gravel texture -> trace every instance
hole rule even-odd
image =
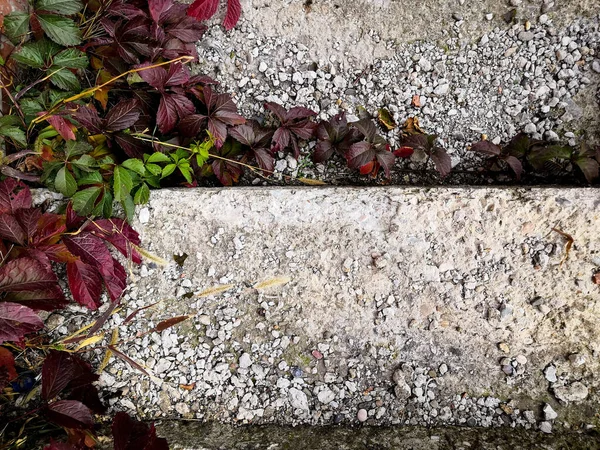
[[[422,20],[421,10],[407,17],[410,6],[390,1],[369,2],[362,1],[335,8],[332,1],[316,2],[314,11],[302,12],[302,2],[291,0],[284,7],[254,2],[236,29],[226,34],[218,25],[213,25],[199,45],[201,60],[197,70],[211,74],[233,94],[241,110],[249,117],[263,115],[263,102],[272,101],[288,106],[305,106],[317,111],[323,120],[343,109],[356,120],[361,107],[374,116],[382,106],[391,110],[397,123],[402,124],[408,117],[418,116],[425,131],[437,134],[451,155],[455,172],[471,171],[480,166],[481,158],[468,152],[466,147],[486,134],[493,142],[506,141],[520,130],[534,137],[577,144],[581,137],[597,143],[600,118],[597,96],[600,74],[598,16],[585,17],[585,12],[598,11],[599,2],[545,2],[525,2],[516,8],[516,23],[507,24],[499,12],[510,9],[499,2],[480,2],[456,2],[457,11],[466,7],[471,13],[460,13],[461,19],[448,21],[446,16],[438,31],[432,26],[429,32],[409,34],[405,23]],[[340,161],[314,166],[309,157],[296,161],[289,155],[280,154],[277,170],[287,174],[318,177],[332,183],[349,176]],[[421,168],[426,155],[415,155],[410,162],[397,163],[405,170]],[[392,182],[403,184],[416,182],[408,175],[397,173]],[[397,144],[397,129],[386,136]],[[492,12],[492,21],[485,18],[485,8]],[[578,7],[580,15],[566,21]],[[426,18],[433,21],[438,15],[429,13]],[[390,30],[397,24],[403,24],[394,33]],[[328,28],[321,20],[328,20],[333,24]]]
[[[117,326],[121,336],[131,338],[117,347],[153,372],[152,379],[114,357],[99,381],[113,410],[126,410],[146,418],[182,418],[238,424],[320,424],[516,426],[541,431],[597,427],[600,293],[591,276],[600,265],[598,197],[593,189],[397,189],[215,189],[154,192],[147,209],[140,209],[134,226],[140,231],[145,248],[170,262],[165,268],[150,262],[133,270],[133,279],[124,298],[123,309],[106,324],[106,332]],[[137,336],[167,318],[192,313],[192,318],[166,331]],[[67,320],[51,315],[59,334],[77,330],[87,317],[76,314]],[[210,296],[201,294],[206,288],[231,284],[226,292]],[[572,235],[574,242],[567,259],[565,238],[552,227]],[[157,302],[126,325],[126,315]],[[181,266],[173,260],[173,255],[188,255]],[[256,283],[270,280],[271,287],[255,287]],[[147,214],[148,224],[138,221]]]

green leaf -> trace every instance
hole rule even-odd
[[[133,217],[135,210],[135,206],[134,201],[131,195],[127,195],[121,202],[123,208],[126,215],[127,221],[131,223],[133,219]]]
[[[77,180],[79,186],[89,185],[94,184],[102,184],[104,181],[102,176],[99,171],[95,170],[97,171],[90,172],[83,175],[82,177]]]
[[[65,152],[67,159],[79,155],[88,153],[92,151],[93,149],[92,145],[85,141],[80,141],[82,140],[76,141],[71,140],[66,142],[65,148]]]
[[[53,12],[64,15],[71,15],[75,14],[81,10],[83,6],[81,2],[77,0],[38,0],[36,4],[36,10],[40,10],[44,11]]]
[[[16,143],[23,147],[27,147],[27,142],[26,135],[24,131],[17,127],[9,126],[4,126],[0,128],[0,135],[13,139]]]
[[[157,176],[153,176],[149,177],[146,177],[145,180],[146,183],[155,188],[160,189],[161,187],[160,182],[160,178]]]
[[[29,43],[24,45],[19,49],[13,53],[12,57],[18,62],[29,67],[36,68],[38,69],[43,67],[45,63],[44,58],[37,43]]]
[[[170,175],[177,169],[177,165],[175,164],[167,164],[163,169],[161,178],[164,178]]]
[[[0,117],[0,127],[6,126],[9,125],[19,125],[20,121],[18,117],[14,115],[5,115]]]
[[[87,57],[85,53],[77,49],[73,48],[68,48],[54,56],[53,61],[56,66],[74,69],[82,69],[87,67],[89,62]]]
[[[101,216],[109,219],[112,215],[113,203],[113,197],[109,190],[105,190],[102,196],[91,213],[95,216]]]
[[[123,201],[130,193],[133,185],[130,173],[124,168],[120,166],[115,166],[113,174],[113,188],[114,196],[115,200],[119,201]]]
[[[73,208],[79,215],[84,216],[89,216],[93,210],[96,201],[104,188],[98,187],[91,187],[75,193],[72,198]]]
[[[43,106],[36,100],[30,98],[26,98],[21,100],[20,105],[21,109],[26,116],[31,116],[29,115],[36,116],[40,112],[44,110]]]
[[[144,164],[140,159],[134,158],[132,158],[127,160],[122,163],[122,166],[138,174],[143,176],[146,171],[146,167],[145,169]]]
[[[30,18],[29,14],[25,13],[12,13],[4,18],[4,25],[5,33],[13,43],[17,43],[21,41],[22,37],[29,32],[29,22]]]
[[[71,19],[54,15],[46,14],[38,14],[37,17],[42,28],[48,37],[53,41],[64,46],[69,46],[81,44],[81,39],[80,32],[75,22]]]
[[[68,91],[80,91],[81,89],[79,81],[76,75],[69,70],[64,68],[59,68],[53,65],[49,70],[49,72],[54,74],[50,77],[50,81],[59,88]]]
[[[193,182],[192,174],[191,176],[191,170],[189,164],[187,165],[181,165],[180,164],[179,169],[181,173],[189,184]]]
[[[148,185],[144,182],[137,190],[134,196],[134,203],[139,205],[147,203],[149,200],[150,195],[150,191]]]
[[[72,161],[73,166],[74,166],[86,172],[93,172],[96,161],[94,158],[89,155],[85,154],[81,156],[76,160]]]
[[[159,176],[162,172],[162,168],[159,165],[155,164],[147,164],[145,167],[147,171],[151,174],[155,176]]]
[[[62,194],[67,197],[72,197],[77,190],[77,184],[73,176],[67,168],[63,166],[58,172],[56,176],[54,184],[56,190]]]
[[[171,162],[171,158],[165,154],[160,152],[155,152],[154,154],[150,155],[151,156],[147,159],[147,163],[157,163],[164,162],[168,163]]]

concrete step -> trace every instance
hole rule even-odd
[[[170,262],[165,268],[150,262],[135,269],[120,315],[110,320],[106,327],[119,326],[120,336],[134,336],[173,316],[192,314],[191,318],[173,328],[120,344],[122,351],[151,370],[155,381],[114,358],[100,382],[116,395],[110,405],[150,418],[181,418],[237,424],[325,425],[329,424],[418,425],[518,426],[527,429],[564,430],[597,426],[600,313],[600,289],[591,279],[600,264],[599,214],[600,196],[594,189],[541,189],[405,188],[391,187],[363,189],[311,188],[161,190],[153,193],[149,204],[140,210],[134,225],[141,233],[144,248]],[[125,326],[122,319],[134,310],[158,302]],[[226,285],[226,291],[209,296],[205,290]]]

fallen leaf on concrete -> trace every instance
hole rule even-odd
[[[564,262],[568,259],[569,253],[574,242],[574,240],[572,236],[556,228],[552,228],[552,230],[558,233],[564,238],[568,241],[567,242],[565,246],[565,254],[561,261],[560,266],[562,266]]]
[[[256,289],[265,289],[271,287],[287,284],[291,279],[288,277],[277,277],[255,284],[253,287]]]

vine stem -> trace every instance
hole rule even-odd
[[[154,64],[148,66],[131,69],[114,77],[102,84],[85,90],[80,93],[65,99],[63,99],[48,111],[44,114],[32,120],[30,127],[47,119],[62,106],[67,103],[75,101],[88,96],[117,80],[131,74],[159,67],[177,62],[188,63],[195,59],[194,57],[185,55],[174,59]]]
[[[252,172],[268,181],[272,181],[267,177],[260,172],[267,172],[272,175],[275,174],[275,171],[264,169],[224,157],[210,153],[208,153],[209,157],[225,161],[245,167],[251,170]],[[139,140],[172,148],[186,150],[191,152],[190,148],[174,144],[163,142],[159,140],[151,138],[150,139],[144,134],[135,133],[131,135]],[[325,185],[326,183],[316,180],[304,178],[297,178],[287,175],[282,176],[287,180],[296,180],[309,185]]]

